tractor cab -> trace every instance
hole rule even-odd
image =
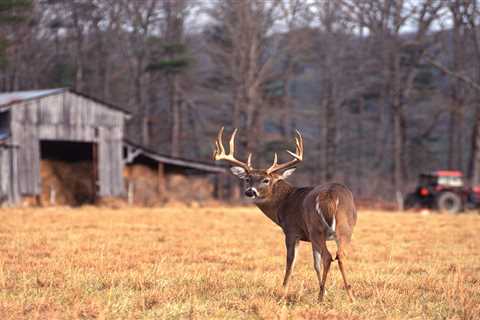
[[[469,192],[465,186],[463,173],[459,171],[447,170],[440,170],[429,173],[421,174],[415,191],[407,195],[405,202],[405,208],[418,208],[422,207],[430,208],[452,213],[456,213],[462,211],[469,199]]]
[[[437,191],[448,189],[464,188],[464,180],[462,172],[458,171],[452,171],[440,170],[431,173],[425,174],[421,174],[419,178],[419,187],[433,188]]]

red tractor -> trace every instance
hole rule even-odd
[[[420,175],[418,185],[415,191],[406,196],[404,204],[405,209],[418,208],[427,208],[436,209],[443,212],[454,213],[458,213],[466,209],[480,207],[480,187],[473,188],[469,188],[465,186],[463,173],[459,171],[453,171],[442,170]]]

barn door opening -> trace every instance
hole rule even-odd
[[[9,138],[11,133],[10,132],[10,119],[11,115],[9,110],[4,110],[6,111],[0,111],[0,143],[5,140]]]
[[[40,170],[42,187],[41,200],[43,204],[50,204],[79,206],[85,204],[94,203],[97,191],[96,186],[97,177],[95,160],[96,154],[96,144],[92,143],[42,140],[40,141],[41,163]]]

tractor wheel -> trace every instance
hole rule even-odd
[[[442,212],[450,213],[455,214],[461,212],[463,208],[462,200],[459,195],[456,194],[452,192],[442,192],[438,197],[436,203],[438,209]]]

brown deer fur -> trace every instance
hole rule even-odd
[[[217,148],[214,155],[216,160],[226,160],[236,165],[231,169],[232,173],[244,180],[246,185],[245,194],[253,198],[256,205],[265,215],[282,228],[285,235],[285,241],[287,252],[286,268],[283,286],[287,287],[290,276],[294,266],[299,241],[311,242],[315,269],[319,283],[319,300],[322,301],[325,293],[325,285],[331,262],[334,261],[326,245],[326,240],[335,240],[337,244],[336,259],[338,263],[349,298],[354,300],[346,276],[344,267],[347,247],[350,243],[352,234],[357,218],[353,195],[347,187],[338,183],[330,183],[317,186],[300,188],[292,186],[284,180],[296,169],[292,166],[302,160],[303,154],[303,140],[298,132],[297,152],[293,155],[295,159],[286,164],[278,165],[276,155],[273,166],[266,170],[252,169],[249,156],[248,164],[236,160],[233,155],[235,131],[230,140],[230,154],[226,155],[222,143],[221,129],[216,142]],[[286,170],[281,174],[277,171]],[[323,273],[321,266],[323,262]]]

